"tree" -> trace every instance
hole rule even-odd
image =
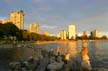
[[[20,34],[20,30],[11,22],[7,22],[9,23],[1,24],[0,25],[0,37],[4,37],[4,36],[8,37],[12,36],[12,37],[16,36],[14,37],[19,37],[21,33]]]
[[[100,38],[102,39],[107,39],[107,35],[106,37],[105,35]]]
[[[0,37],[3,37],[4,33],[3,26],[4,25],[0,23]]]
[[[17,33],[21,31],[12,23],[11,22],[4,24],[6,33],[7,36],[11,35],[9,36],[16,36]]]

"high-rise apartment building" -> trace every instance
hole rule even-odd
[[[99,33],[98,30],[94,30],[93,33],[93,37],[99,37]]]
[[[11,22],[15,25],[20,29],[24,29],[24,14],[23,10],[19,10],[21,11],[13,11],[10,13],[10,17],[7,19],[1,20],[1,23],[4,24],[10,22]]]
[[[10,19],[12,23],[16,25],[19,29],[24,29],[24,14],[23,10],[19,10],[21,11],[12,11],[10,14]]]
[[[88,33],[85,29],[85,31],[83,31],[83,36],[88,37]]]
[[[76,38],[75,31],[75,25],[69,25],[68,28],[68,38],[71,39],[75,39]]]
[[[60,37],[62,40],[66,40],[66,31],[65,30],[61,30],[60,33]]]
[[[29,32],[38,33],[40,32],[40,26],[38,24],[34,23],[33,23],[29,25],[29,30],[28,28]]]
[[[95,37],[93,38],[99,37],[99,31],[97,30],[95,30],[91,32],[91,37]]]

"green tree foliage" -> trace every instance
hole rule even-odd
[[[31,33],[26,30],[19,30],[13,23],[9,22],[8,23],[2,24],[0,24],[0,38],[3,38],[4,36],[8,37],[13,36],[11,37],[15,37],[19,40],[27,40],[30,41],[28,40],[39,41],[52,41],[57,39],[57,37],[52,36],[48,36],[40,34],[35,33]]]
[[[26,32],[24,29],[23,34],[23,40],[26,40],[31,41],[29,40],[36,41],[50,41],[57,40],[57,37],[53,36],[48,36],[40,34],[35,33],[31,33],[26,30]]]
[[[7,36],[11,35],[12,36],[16,36],[16,35],[19,31],[19,30],[15,25],[10,22],[5,24],[4,23],[6,34]]]
[[[0,23],[0,37],[3,37],[4,33],[3,24]]]
[[[20,35],[20,31],[13,23],[9,22],[8,23],[2,24],[0,24],[0,36],[1,38],[5,36],[7,37],[14,36],[19,37]]]
[[[100,38],[103,39],[107,39],[107,36],[104,35]]]

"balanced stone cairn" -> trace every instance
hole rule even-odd
[[[80,69],[79,70],[75,70],[73,66],[72,68],[72,65],[70,61],[71,60],[70,55],[71,54],[67,53],[64,55],[62,55],[60,50],[58,49],[57,53],[55,55],[54,50],[49,50],[49,51],[45,49],[39,48],[34,48],[34,52],[36,52],[35,55],[31,56],[26,60],[22,60],[17,62],[13,62],[9,63],[9,65],[10,71],[84,71]]]

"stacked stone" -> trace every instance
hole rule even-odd
[[[61,55],[60,53],[56,54],[55,55],[53,50],[48,51],[44,49],[40,48],[33,48],[35,53],[34,55],[30,57],[26,60],[25,61],[13,62],[9,64],[10,69],[13,71],[83,71],[83,69],[81,69],[81,67],[78,62],[77,60],[73,60],[70,58],[68,53],[64,54],[66,55]],[[86,71],[88,71],[87,69]]]

